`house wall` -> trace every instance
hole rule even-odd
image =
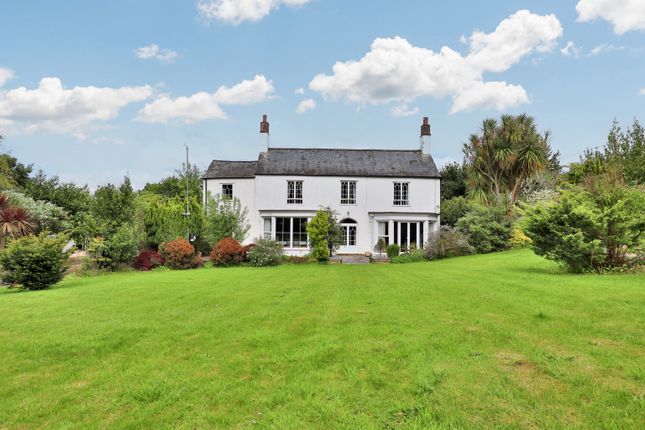
[[[440,192],[439,179],[413,178],[341,177],[277,176],[262,175],[252,179],[223,180],[217,179],[205,180],[207,191],[212,195],[221,192],[221,184],[231,183],[234,187],[234,196],[240,199],[241,204],[249,209],[249,220],[251,228],[244,242],[251,243],[254,239],[263,235],[263,217],[312,217],[320,207],[329,206],[338,213],[338,219],[351,218],[357,222],[357,243],[355,247],[341,251],[362,253],[373,250],[378,238],[377,222],[397,220],[424,223],[424,236],[439,226]],[[357,181],[356,205],[340,205],[341,180]],[[394,206],[393,201],[393,184],[397,181],[409,182],[409,206]],[[303,180],[303,204],[287,204],[287,184],[289,180]],[[296,249],[287,249],[287,253],[294,255],[305,254],[308,250]]]
[[[242,206],[248,208],[248,220],[251,225],[251,229],[243,242],[245,244],[251,243],[255,237],[258,237],[259,233],[253,230],[257,219],[257,211],[255,208],[255,178],[244,178],[242,179],[210,179],[204,180],[204,199],[207,193],[213,196],[221,193],[223,184],[233,184],[233,189],[234,197],[238,198]]]

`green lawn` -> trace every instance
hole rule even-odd
[[[645,275],[570,275],[526,250],[416,264],[349,266],[288,265],[275,268],[212,268],[181,272],[127,273],[89,278],[71,278],[49,291],[24,293],[0,289],[0,428],[273,428],[277,429],[518,428],[645,428]]]

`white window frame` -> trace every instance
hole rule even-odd
[[[341,188],[340,205],[356,205],[357,195],[357,181],[345,180],[341,180]]]
[[[287,180],[287,197],[286,204],[303,204],[303,180]]]
[[[403,181],[394,181],[393,184],[393,206],[409,206],[409,182]]]
[[[309,236],[306,230],[306,224],[305,226],[305,230],[301,232],[306,235],[305,245],[296,246],[294,239],[294,219],[305,219],[307,224],[310,220],[310,217],[296,216],[281,217],[263,218],[266,220],[271,220],[271,238],[283,244],[283,247],[289,249],[309,249]],[[277,235],[277,220],[280,219],[283,227],[280,231],[282,237],[287,232],[284,228],[288,225],[288,240],[278,240]],[[267,232],[265,228],[264,233],[266,238]]]

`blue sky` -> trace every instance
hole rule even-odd
[[[429,116],[433,130],[433,155],[438,163],[461,159],[462,144],[484,118],[526,112],[534,116],[541,130],[552,130],[552,145],[562,153],[564,161],[574,161],[585,148],[602,145],[614,117],[626,126],[635,118],[645,119],[645,3],[641,0],[440,1],[252,0],[153,0],[94,2],[68,0],[49,2],[22,0],[0,4],[0,131],[5,137],[4,146],[20,159],[63,179],[95,186],[129,174],[137,187],[167,175],[182,164],[184,142],[191,147],[191,160],[204,169],[212,159],[254,159],[259,149],[258,123],[263,112],[269,114],[272,146],[383,148],[417,148],[421,116]]]

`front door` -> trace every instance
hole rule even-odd
[[[340,224],[341,229],[343,238],[340,246],[337,253],[358,253],[357,240],[357,223],[352,219],[343,219]]]

